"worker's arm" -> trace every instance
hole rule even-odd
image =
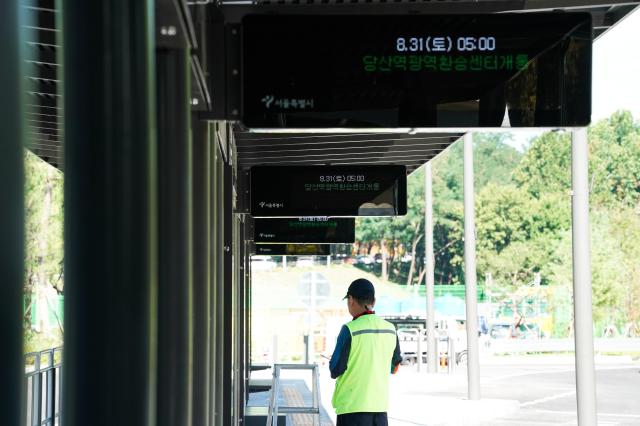
[[[351,341],[351,334],[345,324],[343,326],[338,336],[336,346],[329,363],[331,378],[335,379],[341,375],[346,371],[349,356]]]
[[[391,374],[395,374],[398,370],[400,364],[402,360],[402,357],[400,349],[399,340],[397,336],[396,337],[396,346],[392,357],[391,366]]]

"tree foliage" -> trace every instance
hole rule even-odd
[[[566,132],[547,132],[534,139],[523,154],[509,145],[510,134],[474,134],[474,165],[476,198],[477,272],[481,284],[486,273],[491,275],[493,285],[504,294],[531,294],[521,289],[530,285],[538,273],[542,287],[537,294],[543,298],[552,314],[564,309],[571,302],[572,274],[571,235],[571,134]],[[632,330],[640,331],[640,230],[640,125],[629,112],[621,111],[589,127],[589,179],[591,208],[591,257],[594,315],[598,327],[613,324],[622,332]],[[435,278],[437,284],[464,284],[463,201],[463,152],[460,140],[433,160]],[[420,169],[408,177],[408,213],[405,217],[390,219],[360,219],[357,236],[362,253],[382,241],[389,246],[391,264],[401,259],[393,253],[410,253],[415,246],[415,275],[406,277],[410,268],[391,267],[390,279],[405,284],[419,283],[424,269],[424,182],[424,172]],[[554,330],[556,334],[567,333],[571,318],[564,314],[558,316]]]
[[[25,279],[24,290],[27,308],[25,312],[25,329],[30,332],[33,307],[42,313],[46,312],[56,303],[55,296],[63,293],[64,288],[63,269],[63,177],[61,172],[43,161],[30,152],[25,150]],[[41,324],[35,324],[35,332],[46,332],[45,327]],[[27,335],[27,341],[32,340],[32,336]],[[44,319],[45,315],[40,315],[40,320]],[[38,346],[30,349],[40,349]]]

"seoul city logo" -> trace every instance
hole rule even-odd
[[[274,102],[275,98],[273,95],[267,95],[261,99],[261,103],[262,101],[264,103],[266,108],[269,109],[272,103]]]

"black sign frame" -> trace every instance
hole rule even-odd
[[[278,256],[327,256],[331,255],[331,244],[255,244],[255,255]]]
[[[591,15],[585,12],[538,12],[467,15],[462,14],[440,15],[246,15],[242,22],[242,59],[243,63],[241,121],[249,128],[492,128],[503,127],[548,128],[587,126],[591,118],[591,74],[593,27]],[[475,56],[480,57],[481,69],[471,65]],[[433,52],[444,43],[449,52]]]
[[[253,166],[250,171],[250,213],[255,218],[276,217],[325,216],[332,217],[391,216],[401,216],[407,213],[407,179],[405,166],[377,165],[355,165],[351,166]]]
[[[254,241],[257,243],[320,244],[350,244],[355,242],[355,218],[304,217],[299,218],[273,218],[269,219],[259,218],[254,220]]]

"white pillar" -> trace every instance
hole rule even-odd
[[[314,350],[314,335],[316,315],[316,299],[317,289],[316,274],[320,274],[312,270],[310,280],[310,299],[309,320],[308,343],[308,363],[313,363],[315,355]]]
[[[416,352],[417,358],[416,356],[416,361],[417,373],[421,372],[422,358],[422,327],[419,326],[417,330]]]
[[[472,133],[467,132],[464,136],[464,253],[465,275],[466,310],[467,353],[468,369],[468,398],[472,400],[480,400],[479,365],[478,324],[477,303],[476,258],[475,220],[474,203],[474,185]]]
[[[427,364],[429,373],[437,373],[438,364],[438,355],[436,351],[435,319],[434,304],[434,265],[433,238],[433,205],[432,182],[432,169],[431,162],[425,163],[425,266],[426,270],[425,277],[426,292],[427,330]]]
[[[579,426],[595,426],[597,422],[595,374],[594,359],[593,326],[592,311],[592,291],[590,265],[589,193],[588,180],[588,152],[587,133],[586,129],[573,130],[572,137],[572,227],[573,256],[574,314],[576,374],[576,385],[578,422]]]
[[[278,363],[278,335],[274,333],[272,340],[272,365],[276,363]]]

